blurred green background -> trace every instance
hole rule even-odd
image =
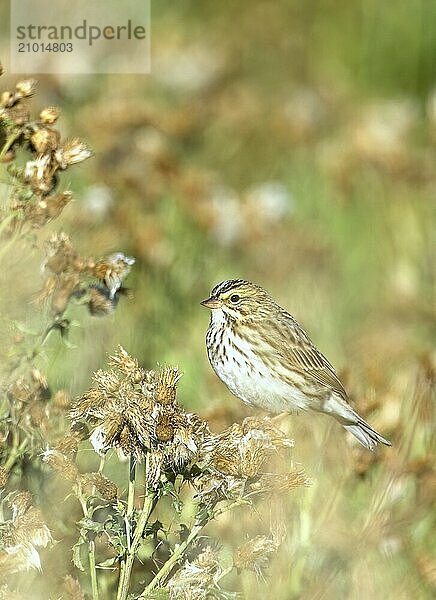
[[[152,73],[148,76],[41,76],[34,110],[53,104],[61,108],[64,134],[81,136],[95,151],[95,157],[67,174],[76,199],[50,228],[67,230],[80,254],[98,257],[118,249],[136,258],[136,264],[126,283],[133,291],[133,299],[122,298],[114,315],[100,320],[84,314],[83,308],[70,309],[69,317],[78,322],[69,335],[70,349],[53,336],[41,365],[54,389],[65,387],[75,396],[86,388],[92,375],[119,342],[147,367],[166,363],[177,364],[184,373],[179,389],[180,403],[209,419],[216,430],[249,413],[217,380],[207,362],[204,339],[210,314],[198,304],[217,282],[239,276],[262,285],[301,322],[341,374],[358,409],[394,443],[375,456],[353,447],[340,427],[321,416],[295,415],[282,422],[296,440],[295,457],[315,480],[312,489],[299,492],[283,510],[290,535],[271,565],[267,583],[245,574],[229,583],[248,598],[354,598],[431,598],[436,582],[433,503],[436,487],[434,464],[434,412],[431,395],[435,360],[432,344],[435,332],[434,216],[436,184],[436,3],[423,0],[393,2],[326,0],[221,3],[182,1],[152,4]],[[28,300],[41,284],[39,250],[29,257],[14,257],[20,302],[10,310],[16,318],[36,319]],[[266,527],[269,508],[264,513],[218,524],[210,534],[233,546]],[[1,54],[7,56],[7,12],[3,5]],[[2,77],[2,89],[17,79],[9,73]]]

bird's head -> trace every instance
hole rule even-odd
[[[200,303],[211,310],[213,315],[215,310],[222,312],[233,320],[243,320],[249,317],[255,318],[260,316],[265,310],[265,308],[272,300],[267,292],[260,287],[248,281],[239,279],[235,279],[222,282],[213,288],[210,297]]]

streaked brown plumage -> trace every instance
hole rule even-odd
[[[334,417],[366,447],[372,449],[379,443],[391,445],[355,412],[349,404],[347,394],[332,365],[315,346],[306,333],[291,314],[277,304],[264,289],[245,280],[229,280],[221,283],[213,289],[209,298],[201,303],[211,309],[211,318],[206,338],[209,360],[218,377],[225,383],[232,393],[248,404],[276,413],[298,410],[311,410],[328,414]]]

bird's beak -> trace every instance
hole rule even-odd
[[[222,302],[219,298],[210,297],[207,299],[202,301],[201,304],[202,305],[210,309],[218,309],[222,307]]]

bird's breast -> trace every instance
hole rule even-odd
[[[268,411],[277,413],[295,410],[306,410],[308,401],[307,397],[299,388],[299,383],[304,384],[304,377],[300,382],[298,374],[293,374],[295,385],[289,383],[280,376],[279,369],[275,370],[270,364],[266,364],[255,351],[253,345],[247,340],[235,333],[232,327],[221,328],[210,326],[207,336],[207,344],[209,359],[215,372],[232,393],[246,403]]]

